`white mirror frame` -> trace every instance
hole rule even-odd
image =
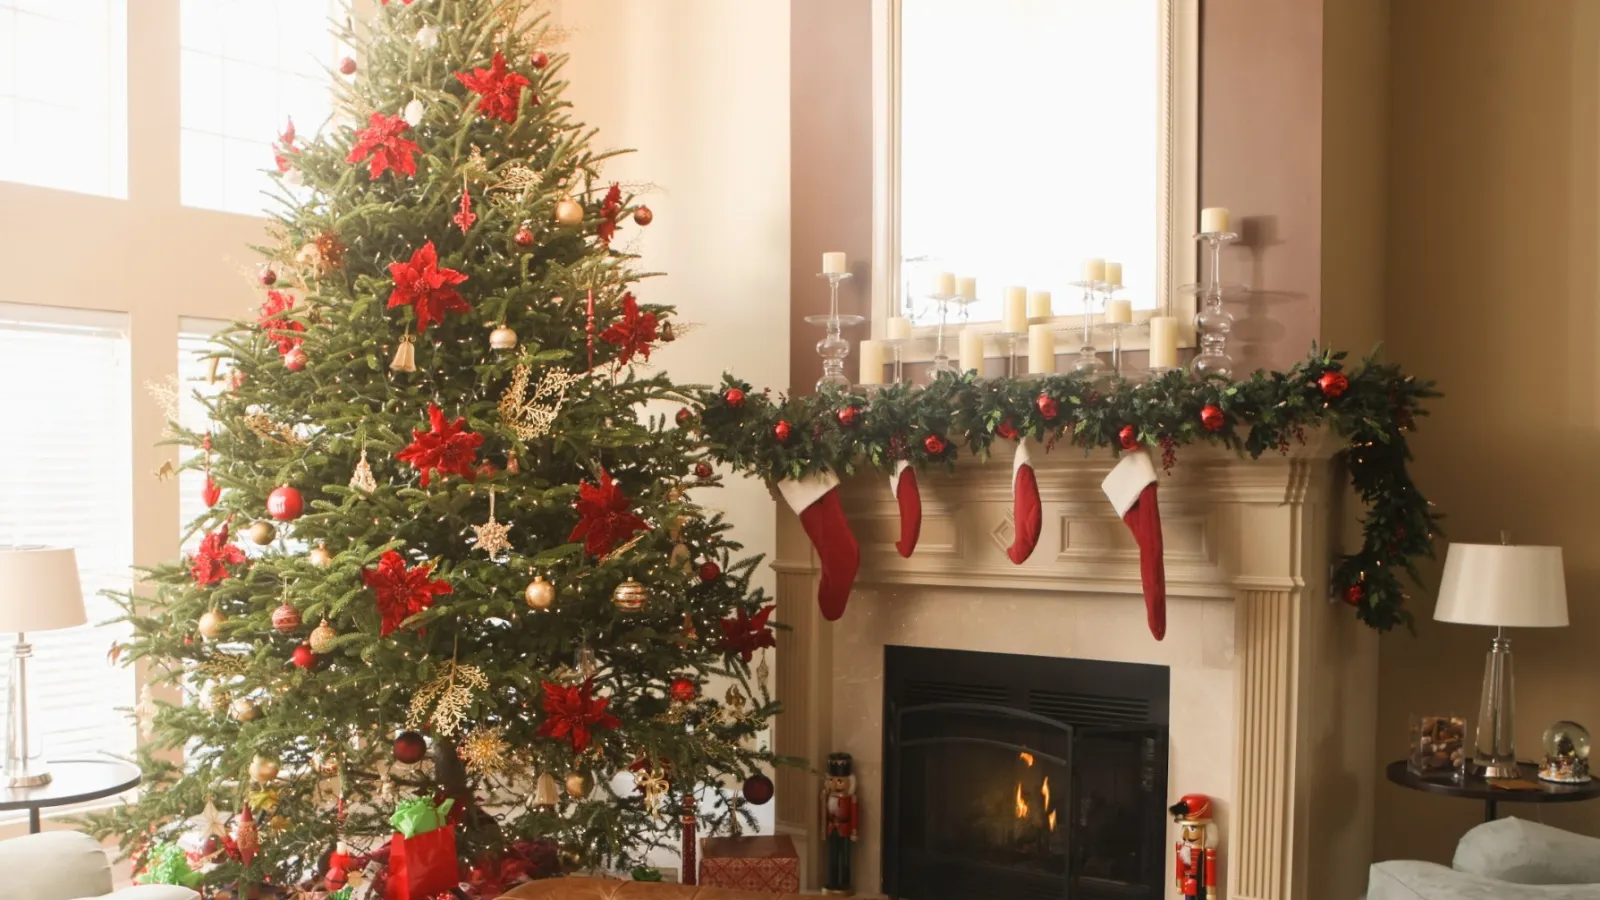
[[[1157,153],[1157,200],[1162,212],[1158,230],[1157,280],[1170,311],[1180,319],[1180,346],[1194,347],[1195,298],[1180,289],[1197,281],[1199,250],[1192,238],[1197,226],[1199,203],[1199,0],[1149,0],[1159,4],[1161,105],[1164,111],[1158,134],[1164,139]],[[899,307],[897,293],[901,280],[900,179],[900,134],[901,8],[905,0],[873,0],[873,127],[874,167],[873,258],[871,270],[872,338],[884,338],[887,320]],[[1123,349],[1140,350],[1148,348],[1148,330],[1135,327],[1123,338]],[[932,359],[932,342],[924,340],[902,358],[908,362]],[[1051,319],[1065,328],[1081,324],[1081,315],[1066,315]],[[931,338],[937,328],[919,325],[913,332],[920,338]],[[1157,310],[1136,310],[1135,322],[1146,322]],[[999,331],[999,321],[970,325],[984,331]]]

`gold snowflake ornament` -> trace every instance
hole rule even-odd
[[[446,736],[454,734],[460,727],[473,701],[473,692],[487,690],[490,682],[479,668],[469,665],[460,665],[453,661],[448,663],[444,674],[425,685],[414,696],[409,708],[407,727],[412,730],[419,730],[425,722],[431,722],[436,732]]]
[[[476,534],[476,548],[484,551],[492,557],[501,552],[511,549],[511,544],[507,538],[511,526],[497,521],[495,515],[495,491],[490,489],[490,509],[488,521],[480,525],[471,526]]]
[[[458,753],[470,771],[484,776],[502,773],[511,768],[510,744],[504,739],[499,726],[477,727],[468,734],[458,747]]]
[[[511,382],[497,407],[502,420],[521,440],[532,440],[548,434],[563,404],[567,390],[585,376],[558,369],[548,369],[533,389],[532,397],[528,396],[531,367],[522,363],[513,372]]]

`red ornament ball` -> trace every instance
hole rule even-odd
[[[1224,427],[1225,417],[1221,409],[1213,404],[1206,404],[1200,412],[1200,420],[1204,429],[1211,432],[1218,432]]]
[[[1041,393],[1037,399],[1036,404],[1041,415],[1047,420],[1054,420],[1059,414],[1059,409],[1058,402],[1047,394]]]
[[[280,633],[288,634],[299,628],[302,623],[301,614],[295,607],[287,602],[283,602],[273,613],[271,619],[273,628]]]
[[[316,656],[307,644],[300,644],[294,650],[291,657],[291,661],[295,666],[304,670],[308,670],[314,667],[317,661]]]
[[[1364,589],[1361,584],[1357,583],[1349,586],[1344,593],[1344,601],[1351,606],[1358,606],[1363,602],[1365,595]]]
[[[530,56],[530,65],[535,69],[541,70],[547,67],[550,61],[548,54],[541,50],[536,50]]]
[[[296,488],[286,485],[273,489],[267,499],[267,511],[271,517],[280,521],[291,521],[302,515],[304,508],[304,503],[302,495]]]
[[[404,731],[393,742],[393,755],[396,760],[402,763],[413,764],[421,761],[427,753],[427,744],[425,738],[420,734],[414,731]]]
[[[720,567],[715,561],[706,561],[699,567],[698,574],[701,581],[709,583],[718,579],[722,573]]]
[[[939,456],[943,454],[947,448],[946,442],[937,434],[930,434],[924,439],[923,444],[925,451],[931,456]]]
[[[653,213],[648,206],[640,206],[634,211],[633,216],[634,221],[641,227],[650,225],[653,221]]]
[[[284,354],[283,361],[286,368],[292,372],[299,372],[305,369],[309,361],[308,355],[301,347],[294,347]]]
[[[1317,383],[1324,397],[1332,399],[1342,396],[1348,388],[1349,384],[1348,379],[1342,372],[1334,371],[1326,371],[1319,377]]]
[[[694,418],[694,414],[687,406],[678,410],[675,417],[678,427],[688,427]]]
[[[745,391],[739,388],[728,388],[723,395],[726,403],[730,408],[738,409],[742,408],[746,398]]]
[[[793,426],[785,420],[780,420],[774,427],[773,431],[774,437],[779,443],[784,444],[790,441],[793,435]]]
[[[345,75],[353,75],[357,70],[357,63],[352,57],[344,57],[339,64],[339,71]]]
[[[262,286],[270,286],[276,283],[278,275],[272,267],[263,267],[259,275],[259,281]]]
[[[758,773],[746,779],[743,785],[742,793],[745,800],[754,805],[763,805],[771,801],[774,795],[774,785],[771,779],[764,774]]]
[[[523,226],[514,234],[514,242],[519,246],[524,248],[531,247],[535,241],[535,236],[533,232],[530,228]]]
[[[841,408],[837,412],[837,419],[841,427],[849,429],[855,427],[860,423],[863,413],[861,407],[852,405]]]
[[[673,700],[679,702],[691,702],[698,694],[698,687],[693,680],[683,677],[673,679],[670,688],[670,695]]]
[[[700,462],[694,466],[694,473],[698,478],[703,479],[709,478],[714,473],[712,468],[708,463]]]
[[[1018,436],[1018,431],[1009,419],[1000,423],[996,430],[996,434],[1000,437],[1007,440],[1015,440]]]
[[[1136,450],[1140,446],[1136,430],[1133,425],[1124,425],[1119,432],[1119,441],[1122,448],[1129,451]]]

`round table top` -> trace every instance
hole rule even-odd
[[[111,796],[138,787],[142,775],[138,767],[130,763],[114,759],[78,759],[47,762],[46,769],[53,776],[50,783],[35,787],[9,788],[0,783],[0,811],[8,811],[63,806]]]
[[[1469,776],[1458,782],[1422,778],[1408,771],[1406,760],[1389,763],[1386,769],[1386,775],[1389,781],[1408,788],[1453,797],[1501,802],[1528,803],[1578,802],[1600,797],[1600,779],[1578,784],[1556,783],[1538,780],[1538,766],[1525,762],[1519,764],[1522,778],[1538,786],[1539,790],[1520,790],[1495,787],[1481,777]]]

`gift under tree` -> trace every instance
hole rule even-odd
[[[145,789],[136,803],[93,817],[96,833],[121,837],[141,868],[179,845],[205,885],[264,884],[338,890],[406,855],[410,884],[465,883],[480,897],[559,866],[624,865],[674,836],[701,804],[734,816],[741,783],[767,786],[753,738],[775,712],[756,653],[772,644],[769,614],[722,522],[698,506],[697,489],[716,486],[690,411],[673,423],[641,414],[643,404],[683,400],[670,379],[645,367],[672,335],[672,309],[650,303],[623,248],[651,223],[651,212],[598,169],[604,157],[561,99],[563,62],[539,21],[517,22],[524,4],[478,0],[387,1],[338,37],[351,51],[332,73],[338,110],[320,129],[287,127],[275,145],[281,204],[259,275],[260,315],[218,335],[213,350],[220,390],[205,396],[213,424],[205,434],[173,429],[206,477],[196,551],[148,573],[139,597],[125,599],[133,632],[120,660],[145,664],[159,699],[143,703]],[[444,823],[406,835],[390,818],[417,801],[447,812]],[[441,874],[437,848],[453,845],[461,869]],[[398,877],[383,896],[408,896]]]

